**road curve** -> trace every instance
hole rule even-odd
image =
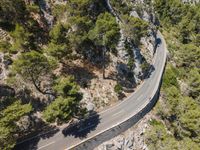
[[[86,127],[79,129],[68,135],[63,135],[62,129],[58,132],[49,136],[37,136],[31,139],[17,145],[15,149],[18,150],[55,150],[74,149],[74,147],[89,140],[90,139],[102,133],[104,133],[108,130],[113,128],[122,123],[126,121],[138,113],[150,103],[152,99],[159,89],[160,83],[162,79],[162,75],[164,71],[166,61],[167,53],[167,49],[165,41],[161,33],[158,31],[157,37],[161,41],[156,51],[153,62],[154,70],[148,79],[145,79],[138,89],[129,97],[122,102],[98,114],[98,122],[96,118],[92,118],[89,122],[91,123],[86,123]]]

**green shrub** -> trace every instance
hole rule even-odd
[[[9,42],[5,41],[0,41],[0,51],[4,53],[9,52],[11,47],[11,44]]]
[[[177,73],[174,71],[173,66],[168,66],[165,71],[163,79],[163,88],[169,87],[173,85],[178,88],[179,88],[179,85],[177,79]]]
[[[38,13],[40,12],[40,9],[38,5],[27,5],[27,7],[26,5],[27,9],[29,12]]]
[[[134,63],[134,58],[129,57],[128,62],[128,64],[127,64],[130,69],[133,69]]]
[[[66,5],[61,4],[58,4],[54,5],[54,6],[52,10],[53,17],[54,16],[57,18],[62,15],[63,15],[63,14],[66,10]]]
[[[117,83],[114,88],[114,91],[118,94],[120,94],[121,93],[123,89],[121,85],[118,83]]]

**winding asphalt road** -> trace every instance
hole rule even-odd
[[[62,127],[58,132],[54,133],[48,137],[40,136],[35,137],[17,145],[16,150],[59,150],[70,149],[74,146],[78,144],[88,140],[88,139],[97,135],[123,122],[130,118],[136,114],[150,102],[152,97],[154,96],[159,88],[160,82],[162,79],[162,75],[164,70],[166,59],[167,50],[165,41],[160,32],[158,32],[157,36],[160,40],[160,44],[159,44],[155,54],[153,62],[154,70],[148,78],[144,80],[143,84],[129,97],[121,103],[117,104],[109,109],[104,111],[93,117],[87,120],[80,125],[70,128],[69,130],[63,131]]]

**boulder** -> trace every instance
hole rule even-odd
[[[136,11],[132,11],[130,14],[130,16],[137,17],[135,18],[140,18],[137,12]]]
[[[95,105],[93,103],[89,102],[86,107],[88,111],[93,111],[95,107]]]
[[[133,137],[128,138],[126,140],[125,147],[130,148],[134,147],[133,146]]]
[[[107,143],[105,147],[107,148],[105,149],[110,149],[115,145],[110,143],[109,143],[108,144]]]
[[[18,126],[21,131],[28,131],[30,128],[32,122],[29,116],[23,116],[17,123]]]

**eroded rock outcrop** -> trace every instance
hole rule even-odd
[[[46,20],[49,27],[51,28],[53,25],[54,18],[51,14],[51,9],[49,4],[48,1],[44,0],[39,0],[38,2],[41,10],[43,13],[44,17]]]

